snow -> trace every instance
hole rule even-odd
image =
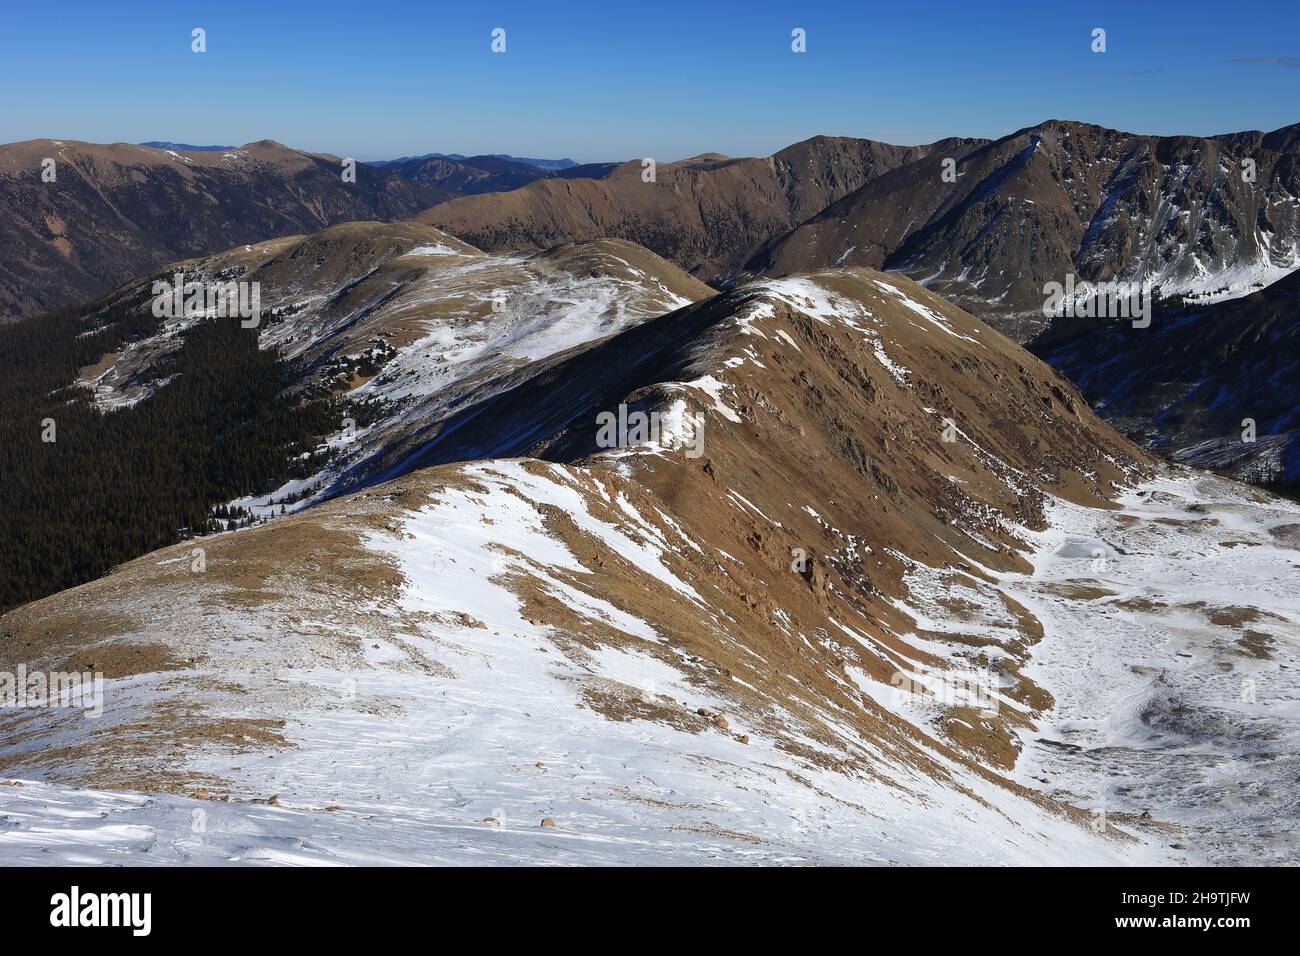
[[[880,330],[884,325],[862,302],[839,295],[818,282],[815,276],[761,281],[750,286],[758,293],[774,298],[824,324],[840,323],[859,333],[872,349],[873,355],[898,385],[909,388],[910,370],[891,359],[884,348]],[[773,318],[775,313],[770,304],[763,303],[767,308],[761,313],[756,305],[747,320],[750,328],[755,318]],[[889,291],[911,307],[930,313],[890,285],[878,283],[882,289]],[[783,330],[777,330],[776,335],[793,345],[793,339]],[[951,329],[940,319],[940,327],[953,334]]]
[[[241,801],[75,788],[47,780],[0,781],[0,863],[9,864],[705,864],[1121,864],[1294,861],[1300,846],[1294,791],[1300,750],[1300,713],[1293,676],[1300,665],[1300,562],[1286,528],[1300,529],[1300,507],[1192,473],[1172,470],[1126,495],[1115,512],[1050,501],[1048,530],[1010,529],[1032,544],[1032,572],[972,574],[922,565],[899,553],[908,594],[890,602],[913,623],[890,646],[830,617],[846,639],[877,653],[926,687],[935,677],[902,650],[905,645],[977,683],[1019,657],[1021,632],[1004,596],[1029,607],[1045,628],[1021,670],[1056,699],[1054,710],[1020,735],[1016,781],[1099,813],[1152,815],[1176,826],[1187,853],[1171,853],[1167,835],[1120,821],[1134,841],[1110,840],[979,774],[938,747],[926,750],[938,773],[862,737],[828,707],[816,736],[798,711],[809,701],[765,699],[765,714],[790,735],[779,741],[700,678],[696,663],[640,617],[589,582],[592,573],[550,525],[560,515],[587,545],[627,566],[707,623],[721,617],[676,559],[701,545],[654,505],[638,504],[603,470],[511,459],[463,464],[426,502],[396,506],[385,530],[365,526],[363,546],[401,574],[400,594],[370,611],[394,622],[394,631],[361,630],[359,658],[299,663],[279,657],[260,678],[274,684],[291,746],[268,753],[186,753],[186,770],[230,782]],[[660,289],[646,294],[643,281],[559,279],[517,257],[465,256],[419,278],[389,304],[397,317],[436,316],[376,377],[353,391],[391,404],[390,417],[357,433],[349,462],[373,452],[409,423],[427,421],[478,376],[577,347],[684,302]],[[909,374],[884,355],[881,319],[811,278],[757,282],[737,325],[765,339],[778,300],[818,321],[857,330],[901,386]],[[937,736],[946,710],[925,694],[904,693],[850,664],[841,681],[928,736]],[[687,438],[688,396],[735,423],[726,380],[710,374],[680,383],[659,442],[638,451],[657,455]],[[599,710],[598,699],[681,714],[725,713],[730,726],[701,729],[663,719],[615,719]],[[528,609],[520,582],[602,637],[599,643],[569,639]],[[314,307],[263,334],[286,344],[354,321]],[[875,283],[925,329],[961,338],[945,317],[886,283]],[[1212,619],[1240,606],[1269,612],[1249,627],[1268,634],[1264,655],[1252,654],[1241,630]],[[955,429],[980,459],[1013,489],[1029,480]],[[213,608],[238,641],[242,626],[271,627],[254,609]],[[113,700],[145,700],[156,680],[111,681]],[[506,310],[483,307],[504,269],[514,281]],[[1029,714],[998,676],[989,687],[997,706]],[[733,505],[783,528],[737,490],[726,491]],[[791,638],[813,646],[779,607],[772,615]],[[810,513],[829,534],[838,534],[809,503],[787,502],[792,514]],[[1098,599],[1067,595],[1085,583],[1107,592]],[[851,756],[872,773],[833,769]],[[318,475],[272,493],[310,489]],[[798,349],[784,329],[772,337]]]
[[[875,284],[879,289],[895,297],[910,311],[920,316],[929,324],[957,338],[974,343],[983,347],[983,343],[973,337],[957,333],[946,318],[934,310],[917,302],[891,284],[877,280]]]
[[[1122,512],[1097,511],[1055,501],[1049,515],[1051,529],[1036,536],[1035,573],[1003,580],[1012,594],[1043,621],[1047,635],[1024,672],[1055,696],[1058,703],[1050,725],[1027,737],[1016,777],[1029,785],[1041,777],[1074,802],[1099,812],[1150,813],[1187,828],[1179,837],[1193,861],[1247,865],[1294,862],[1300,849],[1300,821],[1293,784],[1300,765],[1300,712],[1295,675],[1300,668],[1300,553],[1271,531],[1300,522],[1300,506],[1275,498],[1264,503],[1243,486],[1192,473],[1174,473],[1125,495]],[[1094,601],[1070,600],[1044,590],[1044,585],[1082,580],[1112,593]],[[1265,611],[1262,617],[1239,628],[1211,623],[1210,613],[1241,607]],[[1238,643],[1249,629],[1272,636],[1268,657],[1255,657]],[[1066,746],[1038,743],[1044,737]]]
[[[79,789],[36,780],[0,787],[0,861],[17,864],[202,862],[211,864],[576,863],[706,864],[713,863],[1152,863],[1171,858],[1157,840],[1114,843],[972,774],[951,759],[940,761],[978,800],[845,734],[845,744],[874,753],[873,764],[893,783],[809,766],[731,712],[732,731],[691,733],[659,721],[610,721],[585,704],[592,690],[684,708],[728,712],[727,705],[690,679],[691,663],[668,648],[648,624],[569,583],[578,561],[546,528],[532,502],[557,507],[607,548],[694,602],[702,599],[664,563],[667,553],[687,547],[677,533],[629,534],[592,511],[581,489],[596,476],[563,466],[507,461],[468,466],[466,485],[443,489],[429,505],[407,514],[401,534],[374,533],[368,546],[394,559],[406,580],[401,608],[424,624],[401,640],[438,664],[436,671],[412,670],[387,639],[375,637],[365,667],[281,672],[279,679],[326,697],[348,693],[365,706],[318,710],[290,723],[291,750],[196,768],[233,776],[243,791],[277,797],[273,803],[229,802]],[[1049,633],[1034,654],[1033,673],[1059,700],[1050,735],[1110,742],[1134,738],[1133,652],[1116,653],[1114,630],[1086,619],[1088,608],[1050,599],[1037,586],[1079,573],[1070,541],[1087,542],[1114,513],[1055,504],[1053,530],[1039,534],[1033,575],[1007,575],[999,583],[1043,614]],[[617,644],[559,654],[546,625],[530,623],[508,581],[522,572],[578,615],[624,635]],[[1276,554],[1241,549],[1242,574],[1223,583],[1225,598],[1300,612]],[[1021,780],[1045,773],[1084,798],[1112,784],[1091,761],[1043,753],[1028,733]],[[919,564],[909,575],[908,613],[927,631],[945,632],[933,601],[953,585]],[[906,719],[923,725],[939,714],[932,702],[879,683],[850,667],[853,684]],[[1141,579],[1207,590],[1187,576],[1204,562],[1166,571],[1150,558]],[[1240,501],[1222,533],[1259,533],[1260,506]],[[990,583],[962,591],[997,616]],[[633,504],[602,486],[596,497],[635,515]],[[1300,509],[1273,508],[1267,519],[1273,526],[1300,518]],[[1260,684],[1262,700],[1284,691],[1276,675]],[[1167,669],[1172,659],[1158,647],[1145,653]],[[1079,644],[1098,659],[1078,668]],[[1166,481],[1154,490],[1170,495],[1184,486]],[[986,636],[1004,642],[1008,630],[996,625]],[[1149,517],[1182,513],[1163,503]],[[1121,540],[1125,554],[1134,554],[1140,540]],[[945,644],[933,639],[922,649],[944,652]],[[1293,703],[1275,719],[1297,719]],[[1152,800],[1157,816],[1172,808]],[[640,515],[631,527],[654,527]]]
[[[463,251],[459,250],[445,244],[437,243],[438,244],[423,245],[417,246],[407,251],[404,255],[409,256],[457,256],[467,254]]]
[[[741,418],[723,399],[723,389],[731,386],[710,375],[680,384],[683,387],[698,389],[706,393],[712,400],[714,410],[727,419],[733,422],[740,422]]]
[[[380,401],[386,410],[380,420],[358,432],[348,448],[332,442],[343,454],[300,485],[321,487],[320,493],[297,504],[305,508],[331,493],[340,476],[379,468],[379,460],[398,438],[413,429],[428,429],[455,408],[457,402],[472,390],[479,401],[488,397],[509,369],[577,348],[689,303],[644,272],[619,259],[608,275],[576,275],[552,268],[539,256],[460,253],[445,244],[416,246],[405,255],[433,261],[428,270],[380,306],[385,321],[413,326],[424,333],[398,350],[375,377],[351,390],[347,396],[358,401]],[[290,319],[267,328],[262,335],[262,347],[281,347],[291,356],[348,328],[371,307],[365,303],[352,314],[326,318],[327,295],[299,296],[308,307]],[[266,518],[280,510],[270,503],[299,489],[286,485],[268,493],[231,502]],[[617,275],[620,261],[631,277]],[[400,463],[378,474],[390,474]]]
[[[9,864],[149,864],[191,862],[215,865],[452,864],[1121,864],[1164,860],[1166,850],[1106,840],[940,755],[935,757],[960,786],[902,763],[841,725],[844,748],[861,756],[882,776],[846,774],[795,757],[690,678],[692,663],[661,642],[651,626],[568,582],[580,565],[562,542],[549,534],[533,502],[561,509],[586,533],[693,602],[699,597],[664,564],[666,549],[686,547],[672,535],[634,539],[590,510],[580,488],[595,476],[564,466],[507,461],[469,466],[466,487],[445,487],[429,505],[407,513],[400,534],[373,532],[368,546],[391,557],[405,578],[400,607],[418,624],[401,642],[438,666],[412,669],[387,637],[367,638],[366,667],[282,669],[276,679],[321,699],[350,700],[355,706],[315,707],[285,728],[295,746],[266,756],[193,758],[195,769],[228,776],[263,802],[230,802],[74,788],[36,779],[0,788],[0,861]],[[509,581],[524,572],[576,614],[622,634],[619,643],[561,652],[544,624],[530,623]],[[586,704],[594,691],[691,711],[728,712],[733,728],[692,733],[658,720],[610,720]],[[800,719],[790,712],[781,719],[801,745],[825,751],[826,745],[799,731]]]

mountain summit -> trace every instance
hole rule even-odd
[[[1241,296],[1300,267],[1300,125],[1264,133],[1240,133],[1214,137],[1144,136],[1054,119],[992,142],[951,145],[881,175],[772,242],[747,262],[748,272],[781,274],[840,264],[859,264],[901,271],[1023,340],[1043,326],[1044,284],[1064,281],[1068,273],[1087,281],[1128,280],[1158,286],[1166,293],[1217,290]]]

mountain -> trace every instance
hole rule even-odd
[[[486,250],[543,249],[562,242],[612,237],[642,244],[707,282],[722,286],[756,275],[783,275],[854,264],[902,272],[964,306],[1020,341],[1043,328],[1044,286],[1073,275],[1082,281],[1131,280],[1211,301],[1248,294],[1296,268],[1300,253],[1300,126],[1206,137],[1140,135],[1055,119],[995,140],[951,139],[920,147],[897,147],[865,140],[817,137],[763,158],[733,159],[713,153],[655,166],[655,182],[644,182],[641,161],[599,164],[434,154],[386,162],[347,192],[334,173],[338,160],[264,143],[229,151],[193,151],[35,141],[0,147],[0,200],[17,211],[3,238],[25,253],[0,269],[0,308],[8,318],[86,299],[166,261],[349,219],[414,216]],[[39,178],[40,161],[60,151],[77,179],[72,187],[47,191]],[[159,211],[179,199],[188,212],[168,223]]]
[[[184,152],[189,151],[219,151],[223,152],[235,149],[231,146],[201,146],[163,141],[152,141],[137,144],[144,147]]]
[[[602,240],[529,255],[487,255],[424,224],[342,223],[310,236],[285,237],[171,265],[88,306],[0,327],[0,405],[7,413],[0,422],[0,512],[9,515],[0,549],[0,609],[101,575],[116,563],[198,532],[300,508],[402,466],[430,430],[471,394],[486,395],[514,366],[601,336],[708,295],[709,289],[647,251],[615,240]],[[154,317],[154,281],[172,282],[179,271],[186,283],[257,282],[262,313],[258,327],[200,316]],[[39,422],[57,423],[55,441],[44,442]]]
[[[435,206],[418,217],[484,249],[544,248],[556,243],[609,236],[629,240],[651,249],[705,281],[719,282],[741,267],[758,248],[884,172],[925,155],[939,146],[899,147],[860,139],[816,137],[764,158],[732,159],[715,154],[655,166],[655,182],[644,181],[642,160],[598,168],[599,178],[576,175],[588,167],[576,167],[563,171],[563,178],[539,179],[511,192],[458,198]]]
[[[1044,283],[1065,281],[1067,273],[1092,282],[1116,279],[1152,283],[1167,292],[1212,292],[1241,296],[1300,266],[1300,127],[1208,137],[1135,135],[1080,123],[1052,120],[991,142],[970,141],[933,150],[922,159],[887,171],[774,240],[747,261],[746,272],[778,275],[840,264],[858,264],[900,271],[981,316],[1017,339],[1026,339],[1043,326]],[[945,160],[954,161],[955,182],[944,181]],[[1247,159],[1254,162],[1255,182],[1243,182]]]
[[[1076,383],[1096,411],[1135,440],[1172,459],[1258,481],[1300,478],[1300,271],[1248,296],[1205,306],[1193,300],[1155,313],[1149,328],[1134,328],[1132,324],[1056,319],[1029,347]]]
[[[0,713],[0,772],[22,786],[0,788],[0,813],[29,840],[0,844],[8,860],[237,863],[478,862],[1133,863],[1281,858],[1297,831],[1286,805],[1296,730],[1285,708],[1261,713],[1240,701],[1239,677],[1268,701],[1289,688],[1300,602],[1280,590],[1291,575],[1300,508],[1215,480],[1162,468],[1095,417],[1056,372],[976,320],[901,276],[850,268],[755,282],[575,342],[570,326],[590,309],[561,309],[526,326],[535,343],[508,354],[471,389],[454,369],[455,401],[390,473],[371,471],[365,486],[282,518],[167,548],[0,617],[0,667],[103,672],[103,715],[93,721],[55,710]],[[570,247],[535,258],[485,256],[448,239],[363,225],[242,263],[303,304],[263,331],[311,352],[341,334],[354,339],[338,351],[356,359],[387,283],[414,309],[426,298],[446,309],[384,365],[395,402],[406,380],[476,355],[467,323],[452,303],[458,275],[484,289],[512,268],[597,279],[608,269],[635,283],[657,260],[627,244]],[[601,442],[608,416],[625,423],[654,413],[654,431]],[[1212,784],[1229,765],[1257,784],[1225,802]],[[344,283],[324,298],[312,277],[317,261]],[[434,257],[446,263],[431,277],[402,279]],[[1249,620],[1238,601],[1278,611]],[[1196,576],[1209,560],[1215,587]]]
[[[507,154],[488,154],[487,156],[471,157],[461,154],[428,153],[417,156],[405,156],[394,160],[372,161],[369,165],[380,167],[404,164],[414,161],[425,160],[434,158],[456,160],[464,160],[474,158],[492,158],[537,167],[542,169],[556,171],[568,169],[580,165],[571,159],[546,159],[517,157]]]
[[[557,174],[555,170],[507,158],[492,156],[463,157],[457,158],[433,156],[389,164],[384,168],[413,181],[433,185],[461,195],[473,195],[481,193],[514,189],[536,180]]]
[[[557,159],[546,159],[519,157],[515,157],[508,154],[493,154],[498,158],[517,162],[553,170],[565,170],[581,164],[569,158]]]
[[[9,253],[0,264],[0,322],[88,300],[164,263],[270,237],[309,232],[340,221],[403,218],[450,195],[447,190],[360,165],[355,183],[343,183],[339,158],[297,151],[268,140],[225,151],[183,152],[123,144],[104,145],[54,140],[34,140],[0,146],[0,205],[7,213],[0,225],[0,243]],[[54,161],[55,182],[42,181],[43,162]]]

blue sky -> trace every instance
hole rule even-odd
[[[230,145],[265,138],[367,160],[427,152],[500,153],[592,161],[647,156],[671,160],[706,151],[759,156],[817,133],[862,136],[908,145],[954,135],[995,137],[1048,118],[1076,119],[1136,132],[1208,134],[1300,122],[1300,4],[1295,0],[1254,0],[1224,5],[1205,2],[967,2],[680,2],[676,0],[537,3],[419,2],[163,2],[24,4],[6,0],[0,23],[0,142],[45,137],[103,142],[154,140]],[[790,34],[795,26],[807,30],[807,53],[791,53]],[[193,27],[207,29],[208,53],[190,52]],[[506,29],[506,53],[492,54],[490,31]],[[1090,51],[1094,27],[1106,29],[1107,52]]]

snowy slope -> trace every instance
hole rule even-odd
[[[1218,479],[1176,471],[1123,496],[1124,511],[1104,514],[1057,502],[1050,530],[1039,536],[1035,574],[1006,580],[1013,593],[1039,616],[1050,634],[1028,672],[1056,695],[1058,706],[1016,770],[1020,780],[1049,779],[1048,789],[1094,812],[1121,819],[1146,812],[1180,827],[1173,833],[1193,860],[1249,866],[1292,864],[1300,857],[1300,820],[1294,783],[1300,764],[1300,697],[1295,676],[1300,656],[1300,506]]]
[[[588,514],[566,471],[500,462],[470,471],[488,490],[457,494],[407,517],[401,537],[377,536],[372,545],[395,559],[406,580],[400,611],[429,623],[397,640],[367,632],[363,667],[276,670],[276,679],[325,704],[348,701],[335,712],[306,714],[297,695],[274,711],[290,719],[292,747],[262,757],[188,758],[193,771],[232,778],[232,791],[269,804],[87,790],[27,779],[0,789],[0,856],[5,862],[402,863],[884,863],[931,864],[1155,862],[1163,857],[1157,848],[1096,837],[1089,830],[942,757],[946,781],[861,742],[825,751],[828,761],[856,754],[872,767],[861,774],[808,762],[737,714],[733,701],[695,685],[691,660],[675,657],[652,627],[564,583],[576,559],[546,533],[537,508],[554,504],[579,517],[582,528],[685,595],[693,589],[658,565],[660,547]],[[530,620],[500,579],[524,568],[573,608],[620,631],[627,646],[601,647],[577,655],[557,653],[556,636]],[[613,719],[588,704],[589,694],[609,694],[641,708],[678,711],[660,720]],[[699,707],[731,715],[726,732],[697,717]],[[803,738],[795,713],[765,713]],[[411,665],[421,655],[438,664],[433,674]],[[888,701],[892,688],[877,684],[875,694]],[[466,614],[474,623],[444,623]]]
[[[162,273],[168,280],[179,271],[187,281],[237,281],[259,284],[262,318],[254,333],[263,349],[274,349],[293,361],[297,373],[289,397],[306,390],[329,391],[358,411],[344,415],[321,449],[333,453],[323,470],[270,491],[230,502],[262,518],[278,514],[280,502],[295,510],[383,474],[399,473],[406,458],[449,412],[472,394],[478,400],[492,392],[514,369],[619,331],[712,293],[710,289],[637,245],[615,240],[597,240],[530,254],[488,255],[429,226],[412,223],[346,223],[307,237],[289,237],[168,266]],[[96,403],[106,410],[143,401],[171,380],[141,374],[179,346],[187,332],[197,324],[218,319],[205,315],[167,319],[156,334],[131,344],[84,373],[81,384],[94,390]],[[119,289],[118,296],[139,298],[150,282]],[[367,361],[378,369],[371,375],[361,373]]]
[[[1068,663],[1106,650],[1077,560],[1098,539],[1114,554],[1150,551],[1131,573],[1159,583],[1163,598],[1125,634],[1171,674],[1229,663],[1259,678],[1262,701],[1280,693],[1300,614],[1289,584],[1296,548],[1294,509],[1226,486],[1157,476],[1149,460],[1103,425],[1045,365],[911,282],[862,269],[747,285],[526,366],[447,424],[452,437],[424,450],[441,461],[255,528],[205,538],[201,570],[187,544],[142,557],[103,579],[19,609],[1,618],[0,666],[97,666],[108,678],[102,719],[53,710],[0,714],[0,776],[21,786],[0,785],[0,858],[7,862],[418,863],[1152,863],[1224,856],[1203,834],[1217,821],[1250,829],[1242,815],[1195,804],[1199,775],[1168,773],[1147,821],[1108,783],[1109,766],[1089,756],[1049,766],[1040,737],[1097,749],[1134,736],[1144,714],[1092,696]],[[1215,644],[1214,608],[1191,559],[1231,553],[1243,562],[1229,580],[1237,605],[1269,609],[1240,662]],[[622,402],[668,414],[655,440],[606,450],[594,447],[595,413]],[[1248,728],[1232,724],[1195,742],[1202,752],[1252,760]],[[478,427],[514,453],[474,462],[454,455]],[[935,691],[975,673],[987,681],[977,705]],[[1259,819],[1283,817],[1286,797],[1270,790],[1254,800]],[[685,415],[703,415],[703,456],[689,458]],[[1151,617],[1188,632],[1186,641],[1151,642]],[[1128,701],[1122,664],[1109,658],[1094,665]],[[1101,706],[1113,721],[1075,733],[1069,727]],[[1295,715],[1284,707],[1265,718],[1281,734],[1292,734]],[[1224,699],[1190,685],[1187,692],[1209,710]],[[1207,602],[1202,620],[1183,607],[1190,593]],[[1184,544],[1182,514],[1202,538]]]

